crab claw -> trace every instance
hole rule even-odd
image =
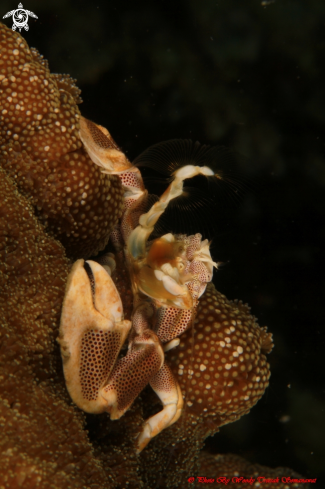
[[[72,399],[78,407],[87,412],[96,413],[104,412],[107,404],[101,393],[101,389],[106,383],[115,363],[120,350],[124,343],[131,327],[131,322],[123,319],[123,310],[122,303],[116,288],[111,278],[102,266],[95,262],[91,261],[86,262],[90,269],[90,279],[84,267],[84,260],[78,260],[73,266],[68,278],[62,312],[58,341],[60,345],[64,371],[67,388]]]
[[[130,169],[132,166],[131,164],[124,154],[115,143],[108,130],[81,116],[79,121],[80,123],[80,133],[79,131],[80,138],[83,143],[88,154],[93,162],[102,168],[103,173],[114,174]]]

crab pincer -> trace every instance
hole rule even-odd
[[[60,332],[58,340],[60,344],[66,383],[70,396],[77,406],[87,412],[97,414],[105,411],[109,413],[112,420],[120,418],[130,406],[141,391],[149,382],[163,403],[162,411],[145,422],[138,441],[138,451],[142,450],[154,435],[177,420],[181,412],[183,401],[179,387],[168,368],[164,363],[164,349],[157,335],[152,331],[150,321],[155,311],[151,304],[144,302],[135,310],[133,317],[133,327],[129,340],[128,353],[123,357],[119,358],[120,351],[131,329],[131,322],[123,319],[123,310],[121,300],[111,277],[101,265],[93,261],[78,260],[73,266],[68,279],[61,317]]]
[[[102,388],[107,384],[107,380],[115,364],[117,358],[131,328],[131,322],[123,319],[123,309],[121,300],[116,288],[110,276],[102,266],[93,261],[86,262],[89,268],[91,279],[84,268],[84,260],[78,260],[73,266],[68,279],[63,307],[58,341],[60,344],[65,378],[67,387],[72,400],[84,411],[94,413],[99,413],[107,410],[107,401],[102,395]]]

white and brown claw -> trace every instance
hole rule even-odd
[[[123,309],[121,299],[111,278],[102,266],[93,261],[86,262],[90,268],[92,276],[92,285],[84,266],[84,260],[80,259],[74,264],[68,278],[62,311],[58,342],[60,343],[65,378],[67,387],[72,400],[84,411],[94,413],[99,413],[107,410],[107,402],[101,391],[106,384],[120,351],[129,333],[131,326],[131,322],[123,319]]]
[[[70,396],[80,409],[95,414],[107,411],[112,419],[117,419],[122,416],[145,386],[149,383],[157,394],[163,405],[162,411],[145,421],[138,440],[138,453],[142,450],[152,438],[179,418],[183,404],[180,388],[169,369],[164,363],[164,349],[159,339],[150,326],[150,319],[153,313],[152,306],[145,303],[136,309],[133,318],[133,326],[129,341],[128,353],[123,357],[119,358],[120,351],[131,329],[131,322],[123,319],[122,303],[116,288],[111,278],[104,268],[97,262],[78,260],[74,265],[70,273],[67,284],[61,319],[59,341],[62,355],[65,379]],[[89,267],[88,274],[84,266]]]

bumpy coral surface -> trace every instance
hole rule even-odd
[[[1,287],[0,300],[1,317],[0,346],[1,381],[1,445],[0,486],[7,488],[41,488],[76,487],[77,480],[80,486],[93,477],[91,487],[107,482],[107,478],[98,461],[93,458],[91,446],[83,429],[83,416],[69,403],[62,380],[57,373],[55,340],[66,278],[68,271],[68,262],[61,244],[46,235],[42,226],[34,216],[31,204],[19,194],[11,180],[0,170],[0,193],[1,197],[0,220]]]
[[[0,487],[6,489],[81,488],[93,489],[106,488],[143,488],[138,472],[139,468],[135,452],[135,439],[142,422],[141,409],[138,403],[117,423],[109,423],[108,416],[88,417],[90,436],[85,428],[85,415],[71,403],[63,379],[60,354],[55,340],[58,334],[59,321],[69,263],[62,245],[46,233],[33,212],[33,208],[28,199],[20,194],[12,180],[0,169],[0,280],[0,375],[1,379],[0,400]]]
[[[30,50],[25,40],[19,35],[0,24],[0,103],[1,125],[0,132],[1,164],[11,176],[17,180],[20,190],[31,199],[37,210],[41,220],[64,244],[69,254],[74,257],[94,255],[106,245],[110,233],[122,212],[122,190],[118,177],[105,175],[92,162],[84,150],[78,134],[80,114],[77,105],[79,101],[79,91],[70,77],[65,75],[51,75],[47,64],[35,49]]]
[[[97,252],[106,244],[109,232],[121,213],[121,189],[118,179],[101,174],[85,153],[78,137],[78,91],[70,78],[50,74],[45,61],[34,51],[30,51],[21,36],[0,25],[1,140],[0,199],[0,238],[1,276],[0,289],[1,440],[0,486],[6,489],[59,488],[98,488],[186,487],[188,476],[200,474],[199,454],[207,435],[215,433],[219,426],[236,419],[250,409],[267,387],[269,374],[265,355],[271,348],[270,336],[257,325],[244,305],[229,302],[211,286],[200,304],[194,329],[182,336],[180,348],[166,355],[186,394],[186,409],[180,420],[151,442],[138,459],[135,453],[136,438],[143,420],[142,411],[160,410],[157,401],[149,388],[120,420],[111,423],[106,415],[85,417],[69,400],[64,384],[59,349],[55,342],[58,332],[59,318],[69,265],[63,246],[47,233],[43,225],[62,241],[70,255],[84,257]],[[117,288],[127,295],[128,315],[131,309],[129,286],[124,270]],[[227,460],[219,469],[227,467]]]

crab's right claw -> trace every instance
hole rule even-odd
[[[106,401],[101,395],[101,389],[106,383],[131,327],[131,322],[123,319],[123,312],[122,303],[116,288],[111,278],[102,266],[92,261],[87,262],[89,269],[89,276],[85,269],[83,260],[78,260],[73,266],[67,281],[66,292],[63,304],[58,342],[60,343],[64,372],[67,388],[72,399],[83,411],[94,413],[104,412],[106,405]]]

